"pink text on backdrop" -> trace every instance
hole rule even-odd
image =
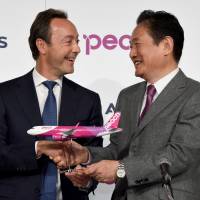
[[[86,55],[89,55],[91,52],[91,50],[96,50],[102,46],[106,49],[108,50],[112,50],[116,48],[118,45],[121,49],[125,50],[129,50],[130,46],[129,42],[131,37],[130,35],[126,35],[126,34],[119,37],[119,38],[112,34],[105,35],[102,39],[99,35],[95,34],[93,34],[87,35],[83,34],[83,38],[85,39],[85,51]]]

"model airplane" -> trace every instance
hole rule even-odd
[[[78,138],[98,137],[118,132],[120,132],[123,130],[120,128],[118,128],[118,124],[120,119],[121,114],[120,112],[116,112],[110,119],[107,124],[101,127],[91,126],[79,126],[79,122],[76,126],[35,126],[27,131],[28,134],[35,136],[43,136],[47,137],[51,136],[53,140],[67,140],[77,138]]]

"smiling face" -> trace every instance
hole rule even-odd
[[[36,43],[40,54],[37,64],[37,69],[41,74],[49,79],[56,79],[66,74],[69,74],[74,72],[74,63],[77,56],[80,51],[80,48],[78,44],[78,34],[76,28],[73,23],[68,20],[64,19],[56,18],[51,21],[50,26],[50,43],[48,43],[41,39],[37,39]]]
[[[144,25],[146,24],[139,24],[134,30],[131,38],[130,45],[131,48],[130,53],[130,57],[133,62],[135,66],[135,76],[140,77],[149,82],[154,82],[160,79],[164,74],[166,70],[165,68],[167,59],[166,54],[166,49],[163,42],[162,41],[158,44],[156,44],[150,34],[148,28]]]

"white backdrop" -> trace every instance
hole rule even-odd
[[[110,105],[115,104],[119,91],[125,87],[140,81],[140,79],[134,77],[134,67],[129,58],[129,50],[125,50],[128,45],[128,40],[126,36],[130,35],[135,25],[136,18],[142,10],[146,9],[161,10],[165,10],[176,15],[180,22],[185,32],[185,41],[183,53],[181,61],[179,65],[188,76],[200,81],[200,70],[198,60],[200,49],[200,30],[199,26],[200,12],[199,13],[200,4],[198,0],[183,1],[181,0],[170,0],[166,1],[156,0],[126,0],[122,1],[110,0],[84,0],[55,0],[0,0],[1,9],[0,26],[0,82],[22,75],[29,71],[35,64],[31,56],[28,44],[29,29],[37,13],[47,8],[52,8],[61,9],[67,11],[70,19],[76,24],[80,37],[80,44],[82,52],[79,56],[75,65],[75,73],[67,77],[86,87],[91,89],[99,93],[101,98],[104,117],[105,121],[109,118],[112,113],[112,107],[108,110]],[[97,189],[95,196],[90,195],[90,199],[101,200],[110,198],[113,189],[113,185],[100,184]],[[106,137],[104,145],[108,142]],[[109,40],[113,44],[108,44]]]

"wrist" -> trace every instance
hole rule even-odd
[[[92,179],[90,179],[85,186],[79,187],[80,192],[81,191],[88,192],[89,188],[91,187],[93,183]]]
[[[43,141],[36,141],[35,143],[35,147],[36,157],[37,159],[41,157],[42,156],[41,147],[41,142]]]
[[[83,155],[82,159],[83,157],[81,164],[85,165],[89,164],[91,159],[90,158],[90,152],[89,151],[85,146],[83,151]]]
[[[36,155],[37,157],[41,157],[43,153],[44,153],[46,148],[47,148],[48,142],[49,141],[37,141],[36,144]]]
[[[116,171],[117,178],[124,178],[126,174],[125,171],[125,167],[123,162],[121,161],[118,162],[117,173]]]
[[[80,164],[84,166],[85,166],[90,164],[91,162],[91,155],[88,149],[86,147],[86,152],[87,150],[85,157],[85,161]]]
[[[38,151],[38,145],[39,141],[36,141],[35,144],[35,149],[36,159],[38,159],[42,156],[41,155]]]

